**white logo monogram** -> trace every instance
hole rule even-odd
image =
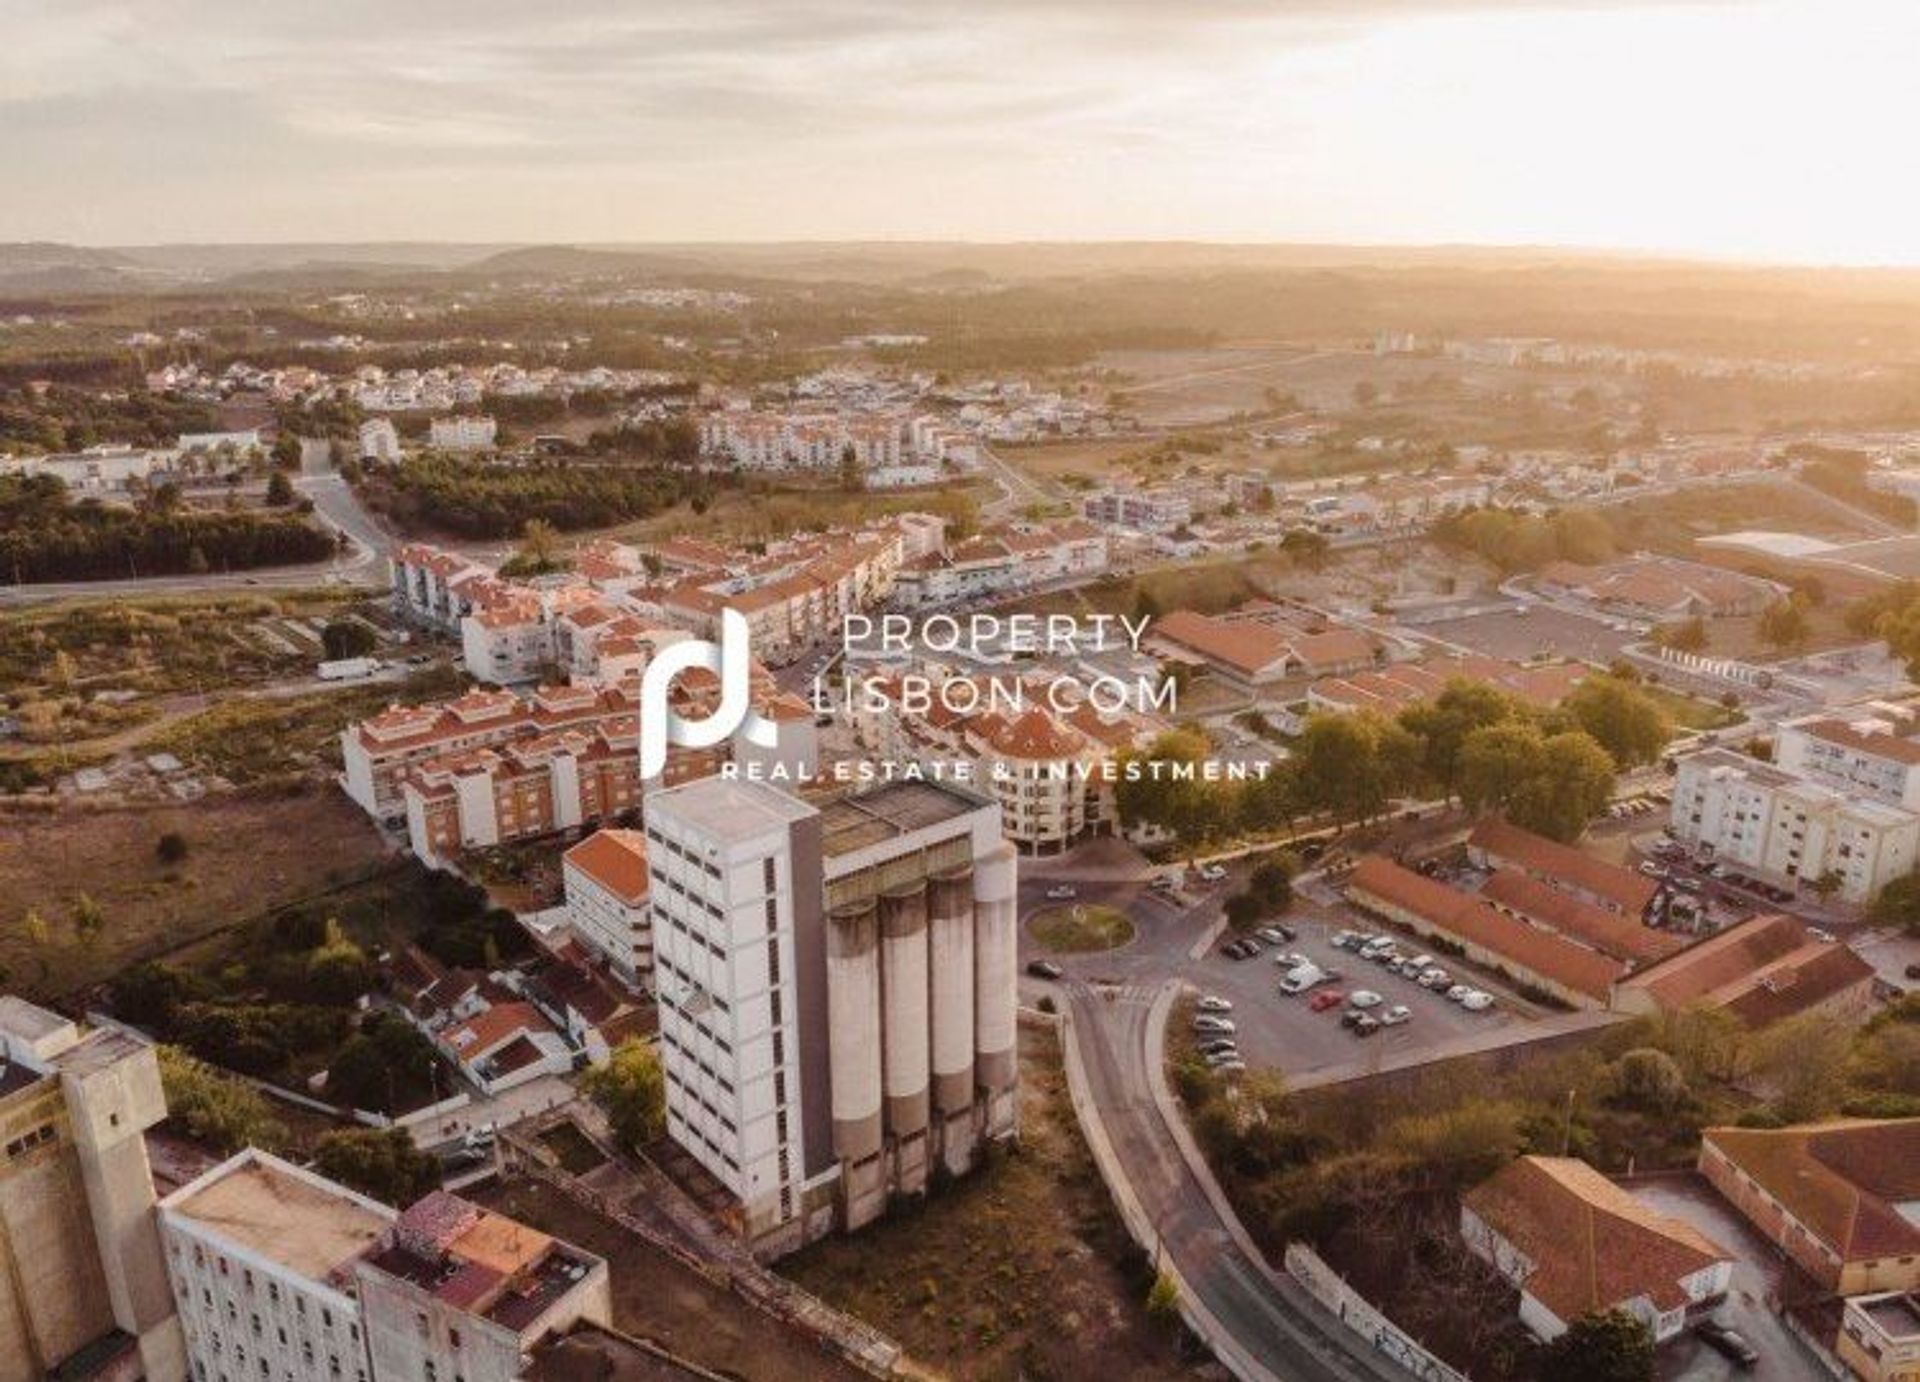
[[[641,680],[639,719],[641,780],[652,780],[664,770],[669,744],[692,748],[711,747],[739,731],[754,745],[770,749],[777,746],[777,727],[750,707],[749,627],[743,614],[728,608],[721,612],[721,641],[687,640],[671,645],[648,664]],[[668,695],[672,682],[680,673],[698,667],[714,672],[720,678],[721,696],[717,709],[703,720],[690,721],[669,708]]]

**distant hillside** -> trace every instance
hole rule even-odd
[[[83,292],[107,292],[137,290],[147,285],[147,276],[136,262],[118,251],[65,245],[46,242],[0,243],[0,294],[19,296]]]

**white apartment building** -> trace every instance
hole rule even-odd
[[[396,1217],[392,1209],[262,1151],[250,1147],[160,1201],[158,1213],[168,1276],[182,1323],[194,1382],[371,1382],[359,1305],[352,1291],[352,1263],[378,1242]]]
[[[487,450],[495,447],[497,435],[497,422],[490,416],[462,415],[432,419],[429,428],[429,443],[432,449],[457,452]]]
[[[398,462],[401,456],[399,435],[392,422],[386,418],[376,418],[363,423],[358,430],[358,453],[360,458],[389,464]]]
[[[1920,813],[1841,791],[1777,767],[1722,749],[1710,749],[1681,758],[1676,765],[1670,833],[1717,860],[1779,885],[1792,887],[1834,874],[1840,880],[1837,896],[1851,902],[1866,902],[1891,880],[1912,871],[1920,857]]]
[[[647,854],[644,835],[638,831],[610,828],[595,832],[563,854],[563,877],[569,928],[577,939],[607,962],[624,981],[635,988],[652,990],[654,968]]]
[[[669,1133],[732,1193],[739,1230],[763,1252],[782,1254],[835,1230],[855,1230],[883,1213],[894,1195],[923,1193],[938,1174],[962,1174],[976,1165],[984,1145],[1015,1133],[1015,853],[1001,838],[998,807],[968,793],[920,782],[898,782],[815,806],[761,783],[711,777],[653,796],[646,813],[662,1059],[667,1075]]]
[[[158,1211],[168,1279],[184,1327],[193,1382],[512,1382],[523,1375],[526,1357],[542,1340],[579,1322],[608,1323],[610,1304],[606,1262],[554,1238],[439,1190],[399,1213],[332,1181],[250,1147],[163,1199]]]
[[[1191,518],[1191,503],[1186,495],[1170,490],[1111,489],[1089,497],[1083,501],[1083,515],[1092,522],[1144,533],[1165,533],[1187,524]]]
[[[1775,738],[1775,762],[1782,770],[1817,781],[1841,791],[1920,811],[1920,725],[1913,705],[1880,702],[1838,711],[1819,713],[1782,723]]]

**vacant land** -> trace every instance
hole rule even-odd
[[[14,987],[42,998],[104,979],[141,960],[164,953],[285,903],[326,890],[375,866],[387,856],[380,838],[358,810],[334,791],[275,798],[211,798],[191,806],[93,812],[0,814],[0,962]],[[186,841],[187,854],[175,864],[163,863],[156,852],[159,838],[172,832]],[[82,922],[90,907],[98,910],[98,928]]]
[[[558,1191],[537,1182],[523,1181],[468,1193],[486,1205],[608,1259],[612,1286],[612,1324],[625,1332],[654,1341],[688,1359],[729,1376],[799,1382],[856,1382],[867,1375],[821,1352],[811,1340],[769,1319],[728,1290],[653,1248],[620,1225],[586,1209]]]
[[[979,1173],[852,1237],[822,1242],[782,1265],[803,1287],[891,1333],[918,1361],[962,1379],[1062,1379],[1087,1377],[1091,1368],[1114,1380],[1184,1377],[1177,1333],[1149,1319],[1144,1305],[1152,1274],[1126,1236],[1073,1120],[1054,1034],[1021,1029],[1021,1146]]]

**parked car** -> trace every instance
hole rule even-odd
[[[1296,995],[1314,987],[1325,979],[1323,973],[1310,965],[1290,972],[1280,981],[1279,990],[1284,995]]]
[[[1036,959],[1029,962],[1026,968],[1027,973],[1034,977],[1055,982],[1063,977],[1064,971],[1057,963],[1043,959]]]
[[[1409,1021],[1412,1016],[1411,1010],[1404,1005],[1393,1005],[1380,1014],[1377,1020],[1384,1026],[1393,1026],[1403,1024]]]
[[[1211,1055],[1224,1051],[1228,1052],[1237,1051],[1237,1044],[1234,1038],[1220,1037],[1201,1041],[1197,1043],[1196,1050],[1203,1055]]]
[[[1297,931],[1293,927],[1278,923],[1271,923],[1260,928],[1254,933],[1274,945],[1293,943],[1297,938]]]
[[[1202,1013],[1193,1018],[1193,1025],[1196,1032],[1226,1036],[1237,1034],[1237,1027],[1231,1019],[1216,1015]]]
[[[1380,1029],[1382,1024],[1372,1016],[1361,1012],[1352,1025],[1352,1030],[1356,1036],[1365,1037],[1376,1034]]]
[[[1231,1049],[1210,1054],[1204,1058],[1207,1065],[1216,1069],[1228,1063],[1241,1063],[1241,1058],[1237,1049]]]
[[[1250,958],[1259,953],[1260,947],[1255,943],[1245,939],[1236,939],[1222,946],[1221,953],[1227,957],[1238,960]]]
[[[1274,957],[1274,963],[1290,971],[1304,968],[1313,967],[1312,961],[1307,957],[1297,952],[1281,952]]]
[[[486,1122],[473,1128],[466,1133],[463,1139],[463,1146],[470,1151],[480,1151],[493,1147],[497,1134],[496,1125],[492,1122]]]
[[[1460,1003],[1463,1008],[1470,1011],[1483,1011],[1490,1008],[1495,1004],[1492,996],[1483,991],[1473,990],[1461,999]]]
[[[1822,928],[1814,927],[1808,927],[1806,933],[1808,937],[1823,944],[1831,944],[1836,942],[1837,938],[1833,933]]]
[[[1243,1059],[1235,1058],[1221,1061],[1221,1062],[1213,1066],[1213,1073],[1221,1075],[1236,1075],[1244,1072],[1248,1069]]]
[[[1743,1369],[1755,1367],[1760,1358],[1758,1351],[1737,1331],[1712,1319],[1699,1321],[1694,1327],[1694,1333],[1704,1342]]]
[[[1369,938],[1357,951],[1363,959],[1376,960],[1394,949],[1394,942],[1388,937],[1377,936]]]
[[[1334,948],[1342,950],[1353,948],[1360,938],[1359,934],[1350,930],[1342,929],[1334,934],[1330,939],[1330,943]]]
[[[1059,884],[1047,889],[1045,895],[1048,900],[1062,900],[1075,898],[1077,894],[1076,888],[1069,884]]]
[[[1457,1003],[1462,1001],[1474,991],[1470,986],[1462,984],[1456,984],[1444,991],[1446,998]]]
[[[1219,996],[1210,994],[1200,997],[1196,1002],[1196,1007],[1199,1011],[1224,1014],[1233,1012],[1233,1002]]]
[[[1216,862],[1199,866],[1198,873],[1201,878],[1208,882],[1218,882],[1224,880],[1227,876],[1227,870]]]
[[[1315,1012],[1322,1012],[1342,1004],[1346,996],[1344,991],[1336,989],[1323,989],[1313,995],[1309,1002],[1310,1009]]]
[[[1445,991],[1452,986],[1451,974],[1443,968],[1434,967],[1419,973],[1416,981],[1420,986],[1429,990]]]
[[[1381,1005],[1384,1000],[1379,993],[1369,990],[1361,989],[1353,992],[1348,999],[1351,1006],[1357,1009],[1367,1009]]]
[[[1656,878],[1663,877],[1666,871],[1663,866],[1656,862],[1649,860],[1642,862],[1639,866],[1639,872],[1647,876]]]
[[[1147,886],[1151,889],[1158,891],[1173,891],[1177,889],[1177,880],[1171,876],[1162,874],[1152,878]]]

